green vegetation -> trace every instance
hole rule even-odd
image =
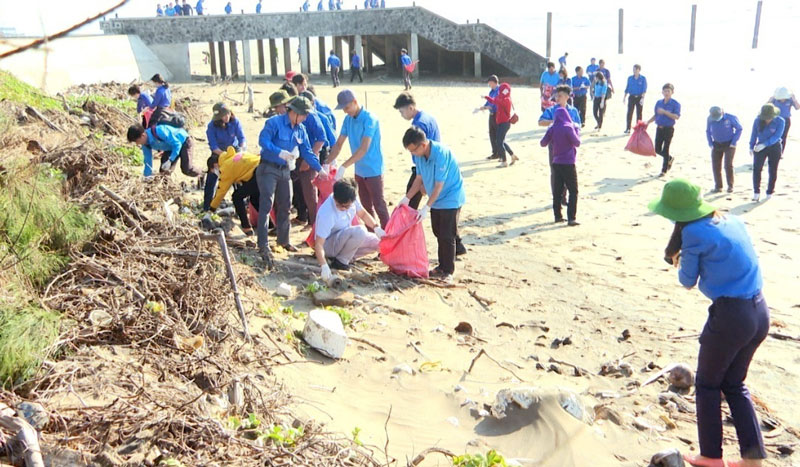
[[[112,146],[111,149],[114,153],[118,154],[124,157],[130,165],[138,166],[142,166],[144,163],[143,155],[142,151],[138,147],[132,146]]]
[[[60,101],[49,96],[34,87],[29,85],[18,79],[8,72],[0,70],[0,101],[5,100],[16,103],[25,105],[29,105],[40,110],[57,109],[62,109],[62,105]]]
[[[507,467],[507,464],[503,456],[498,453],[494,450],[490,450],[484,457],[482,454],[466,454],[454,457],[452,461],[454,466],[461,467]]]
[[[352,315],[349,313],[347,309],[341,307],[335,306],[329,306],[324,309],[335,312],[340,318],[343,326],[347,326],[351,324],[353,319]]]
[[[319,291],[322,291],[327,290],[326,286],[315,281],[307,285],[305,289],[307,293],[313,294]]]
[[[354,443],[359,446],[363,446],[363,442],[360,440],[359,436],[362,430],[361,428],[356,426],[353,430],[352,432],[353,440]]]
[[[51,348],[58,336],[60,316],[56,313],[47,311],[33,305],[28,305],[8,307],[0,303],[0,385],[7,387],[18,384],[31,377],[36,371],[46,357],[47,350]]]
[[[274,443],[282,446],[291,447],[295,446],[298,440],[305,434],[302,426],[298,428],[289,427],[285,427],[281,425],[273,425],[270,430],[262,434],[261,438],[272,440]]]

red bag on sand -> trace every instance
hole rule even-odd
[[[639,121],[635,126],[630,138],[625,147],[625,150],[644,156],[655,156],[657,155],[655,151],[653,142],[646,130],[647,130],[647,122]]]
[[[248,202],[247,207],[248,215],[248,219],[252,227],[256,228],[258,224],[258,211],[254,208],[252,204]]]
[[[385,228],[386,235],[380,241],[379,248],[381,260],[387,265],[392,272],[414,278],[427,278],[429,265],[423,226],[416,220],[417,211],[406,205],[399,205],[393,212]]]
[[[316,177],[311,183],[318,189],[319,193],[317,205],[317,211],[318,213],[321,206],[332,193],[335,182],[335,177],[338,170],[336,167],[331,167],[328,172],[329,175],[327,179],[323,179],[320,177]],[[313,226],[306,240],[307,245],[314,249],[315,243],[315,226]],[[358,217],[354,217],[351,225],[355,226],[360,223]]]

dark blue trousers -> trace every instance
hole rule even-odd
[[[740,447],[741,457],[751,459],[764,459],[766,455],[758,420],[748,391],[744,383],[750,363],[756,350],[769,332],[769,312],[764,296],[760,293],[751,299],[741,299],[722,297],[715,300],[709,308],[709,316],[701,335],[696,380],[696,399],[700,455],[711,458],[722,458],[721,392],[725,395],[734,423]]]

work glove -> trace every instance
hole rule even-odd
[[[427,217],[429,213],[429,207],[426,203],[422,208],[418,210],[417,217],[417,222],[423,222]]]
[[[288,163],[294,159],[294,155],[291,153],[287,151],[283,150],[281,150],[278,157]]]
[[[409,205],[410,201],[408,197],[404,196],[399,203],[399,205]]]
[[[377,226],[374,228],[374,232],[378,239],[382,239],[386,234],[386,233],[381,227]]]
[[[169,171],[172,165],[172,163],[168,158],[161,166],[161,171]]]
[[[755,152],[759,152],[765,149],[766,145],[762,143],[758,143],[760,144],[755,145],[754,150]]]
[[[324,264],[326,265],[321,266],[321,278],[326,282],[330,281],[332,278],[332,274],[329,264]]]
[[[342,165],[342,166],[339,167],[337,173],[335,177],[335,181],[340,181],[344,176],[346,171],[346,167]]]

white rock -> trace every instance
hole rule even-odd
[[[342,325],[339,315],[334,312],[322,309],[313,309],[309,314],[303,332],[303,338],[309,345],[324,354],[335,359],[341,358],[349,341]]]
[[[444,327],[440,325],[435,327],[430,331],[434,333],[442,332],[444,329]]]
[[[287,297],[287,298],[292,296],[292,287],[289,285],[285,283],[281,283],[276,290],[276,294],[280,296]]]
[[[413,368],[409,365],[404,363],[398,365],[393,368],[392,373],[394,374],[403,373],[403,372],[411,375],[415,374]]]
[[[456,427],[459,426],[459,420],[455,417],[450,417],[446,419],[447,422]]]
[[[466,389],[462,386],[460,385],[456,385],[453,390],[455,392],[462,392],[462,391],[466,393]]]

